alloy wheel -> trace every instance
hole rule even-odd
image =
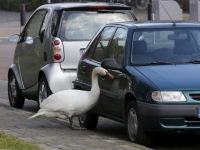
[[[79,120],[81,124],[84,124],[86,116],[86,113],[79,115]]]
[[[12,103],[15,103],[16,95],[17,94],[16,87],[16,82],[14,76],[11,76],[10,80],[10,84],[9,85],[10,87],[9,94],[10,92],[9,96],[10,94],[10,99]]]
[[[41,82],[39,89],[39,103],[41,104],[47,97],[47,91],[45,82]]]
[[[137,115],[134,109],[132,107],[129,111],[128,118],[128,131],[131,139],[133,142],[136,138],[138,129],[138,124]]]

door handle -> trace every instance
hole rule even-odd
[[[105,76],[102,76],[101,79],[104,80],[105,80]]]

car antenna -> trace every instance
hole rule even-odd
[[[168,12],[165,8],[161,1],[162,0],[158,0],[168,15],[171,20],[173,24],[172,26],[175,27],[176,25],[172,18],[171,17]]]

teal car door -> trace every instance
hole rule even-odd
[[[88,49],[87,53],[85,54],[83,59],[79,65],[79,78],[81,79],[83,86],[84,89],[86,90],[90,90],[92,86],[92,79],[91,81],[92,72],[95,67],[99,67],[101,65],[101,61],[106,58],[106,56],[108,52],[108,47],[110,43],[110,41],[116,29],[115,27],[105,27],[98,37],[97,37],[93,43]],[[101,101],[99,100],[97,104],[94,108],[94,110],[102,113],[104,112],[102,108]],[[100,82],[101,77],[100,75],[98,81],[100,85]]]
[[[117,70],[110,70],[109,68],[108,72],[115,76],[115,79],[111,79],[108,77],[102,77],[100,80],[101,95],[101,99],[102,105],[104,109],[108,115],[117,119],[123,119],[123,112],[122,114],[123,108],[123,93],[127,82],[125,77],[121,71]],[[127,34],[127,30],[123,28],[118,28],[114,35],[109,48],[109,52],[107,56],[107,58],[114,58],[117,62],[119,65],[123,65],[125,49],[125,46]]]

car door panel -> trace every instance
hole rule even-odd
[[[108,70],[109,72],[110,73],[116,77],[119,77],[120,78],[112,79],[108,78],[110,77],[105,77],[103,80],[102,77],[100,81],[101,95],[101,99],[102,105],[104,109],[105,113],[111,116],[116,118],[121,119],[123,118],[122,113],[123,102],[122,104],[123,96],[123,89],[121,89],[122,87],[122,77],[120,77],[122,73],[119,71],[112,70]]]
[[[114,118],[122,120],[124,119],[123,112],[123,95],[125,83],[127,82],[125,77],[121,71],[117,70],[109,70],[111,69],[107,70],[113,75],[115,76],[115,79],[111,79],[107,77],[103,79],[100,80],[100,87],[103,92],[101,94],[101,100],[104,111],[110,116],[114,117]],[[111,42],[109,49],[109,51],[107,57],[116,59],[116,61],[119,65],[123,65],[123,61],[125,49],[125,44],[127,33],[126,29],[120,28],[118,28],[115,33],[115,34],[112,39]]]
[[[116,29],[115,27],[106,27],[96,38],[93,45],[91,45],[82,60],[78,67],[80,68],[78,74],[81,74],[80,77],[83,83],[91,86],[92,84],[91,80],[92,72],[95,67],[100,67],[100,64],[101,62],[106,56],[109,44],[109,42]],[[99,112],[100,113],[104,113],[104,111],[102,108],[101,101],[100,97],[99,100],[95,107],[92,109]],[[99,75],[99,77],[98,81],[100,82],[101,77]]]
[[[19,62],[22,78],[24,85],[26,88],[31,86],[37,83],[37,77],[33,75],[36,75],[41,66],[41,60],[42,56],[41,51],[42,48],[39,37],[35,37],[32,41],[31,43],[24,42],[20,45],[22,45],[22,49],[20,50],[19,57]]]
[[[40,36],[42,34],[40,33],[45,31],[45,27],[44,22],[47,21],[47,11],[45,10],[41,10],[37,12],[35,12],[35,13],[28,23],[24,29],[22,37],[22,39],[18,45],[19,45],[20,49],[18,49],[19,53],[18,57],[19,61],[19,66],[21,74],[21,75],[25,89],[26,89],[35,85],[36,83],[37,85],[38,78],[38,74],[40,70],[40,69],[43,65],[44,62],[43,57],[43,52],[44,46],[42,42]]]

